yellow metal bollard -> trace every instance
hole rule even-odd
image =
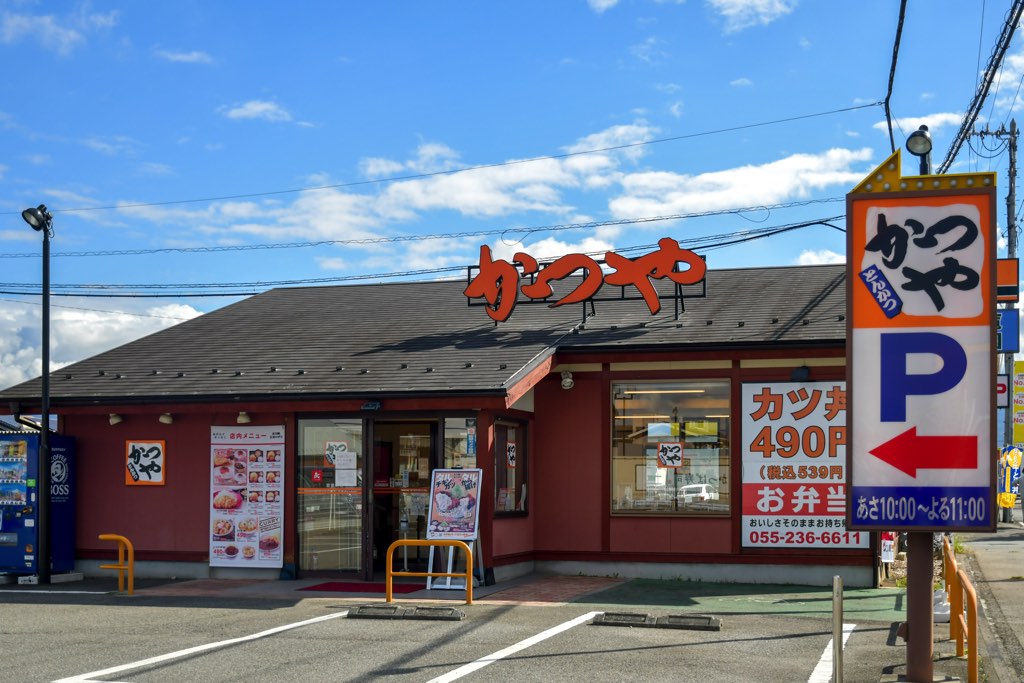
[[[118,564],[99,565],[101,569],[113,569],[118,571],[118,592],[125,592],[125,578],[127,574],[127,594],[131,596],[134,592],[134,549],[132,544],[126,537],[114,534],[99,534],[99,540],[118,542]]]
[[[466,604],[472,604],[472,580],[473,558],[471,549],[464,541],[454,540],[400,539],[394,542],[388,547],[386,558],[386,602],[393,603],[393,576],[424,577],[452,577],[465,576],[466,596]],[[464,552],[466,557],[466,573],[420,572],[392,572],[393,552],[398,548],[404,546],[444,546],[461,548]]]

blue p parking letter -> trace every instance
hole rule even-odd
[[[944,334],[932,332],[913,333],[882,333],[880,341],[881,369],[881,393],[880,404],[881,422],[905,422],[907,397],[939,394],[954,388],[965,375],[967,367],[966,354],[957,340]],[[937,356],[944,362],[940,370],[931,374],[908,374],[907,359],[911,354],[929,354]]]

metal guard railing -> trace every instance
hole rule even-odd
[[[393,576],[418,577],[465,577],[466,604],[472,604],[473,575],[472,577],[473,561],[472,550],[464,541],[455,540],[400,539],[394,542],[388,548],[386,558],[386,602],[393,602]],[[443,546],[460,548],[464,551],[466,558],[466,572],[447,573],[443,572],[396,572],[392,570],[393,556],[396,549],[403,546]]]

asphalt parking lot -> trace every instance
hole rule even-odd
[[[221,681],[526,681],[828,681],[831,673],[831,590],[719,585],[696,587],[663,582],[630,581],[565,602],[504,601],[499,592],[464,606],[459,598],[442,601],[398,600],[396,604],[455,607],[466,615],[458,621],[357,619],[348,616],[359,605],[384,605],[381,598],[310,597],[298,592],[236,597],[163,595],[140,588],[134,596],[90,592],[0,591],[0,635],[4,660],[0,680],[84,682]],[[898,674],[905,659],[904,644],[894,635],[903,607],[902,592],[882,589],[845,593],[845,681],[879,681],[884,674]],[[717,615],[722,621],[720,631],[593,625],[594,616],[604,613]]]

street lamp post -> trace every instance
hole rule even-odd
[[[907,681],[933,681],[934,606],[932,589],[934,577],[933,556],[933,534],[928,532],[907,532]],[[907,150],[920,159],[920,176],[931,175],[931,161],[932,141],[926,125],[922,125],[908,137],[906,143]]]
[[[41,204],[36,208],[29,208],[22,212],[23,219],[35,230],[41,232],[43,237],[42,266],[42,368],[41,429],[37,473],[37,571],[39,583],[49,584],[51,579],[50,554],[50,471],[51,463],[49,441],[49,413],[50,403],[49,386],[50,364],[49,360],[50,346],[50,305],[49,286],[50,238],[52,234],[52,217],[46,206]]]
[[[920,165],[919,175],[931,175],[931,159],[930,154],[932,150],[932,143],[927,125],[921,125],[918,130],[913,132],[907,139],[906,144],[908,150],[914,155],[919,157]]]

